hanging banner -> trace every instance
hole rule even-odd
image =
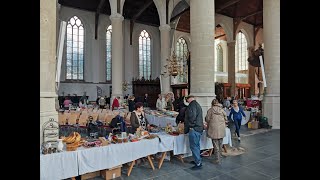
[[[65,38],[66,28],[66,24],[68,24],[64,21],[61,21],[60,29],[59,34],[58,43],[57,52],[57,56],[56,73],[56,89],[58,92],[60,82],[61,66],[62,62],[63,50]]]
[[[266,80],[265,73],[264,69],[265,70],[264,68],[263,59],[261,55],[259,56],[260,62],[262,73],[263,80],[264,86],[264,87],[268,87],[267,86]]]

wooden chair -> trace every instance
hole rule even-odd
[[[90,115],[86,114],[81,114],[79,118],[79,125],[85,126],[87,122],[88,116]]]
[[[91,116],[93,117],[93,121],[96,121],[98,119],[99,113],[92,113]]]
[[[58,116],[58,121],[59,125],[65,125],[67,121],[67,117],[66,114],[63,113],[59,113]]]
[[[68,124],[71,125],[76,124],[77,123],[77,119],[79,119],[79,114],[73,113],[73,115],[72,113],[68,119]]]

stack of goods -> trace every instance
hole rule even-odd
[[[100,140],[97,140],[93,141],[88,141],[83,144],[84,147],[89,148],[94,147],[98,147],[102,146],[102,142]]]
[[[71,133],[68,137],[64,138],[63,137],[63,142],[66,142],[66,147],[67,151],[73,151],[77,150],[78,147],[81,146],[81,136],[78,132],[75,132]]]
[[[178,136],[180,134],[179,131],[175,131],[175,130],[171,125],[170,123],[166,125],[168,126],[165,127],[165,132],[169,134],[174,136]]]

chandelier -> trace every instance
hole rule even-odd
[[[176,55],[174,50],[173,53],[166,61],[167,61],[166,65],[164,65],[165,70],[160,74],[166,77],[171,76],[175,77],[179,75],[183,75],[187,74],[187,71],[184,70],[186,65],[186,60],[184,60],[181,58],[179,59]]]

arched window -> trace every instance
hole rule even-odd
[[[248,83],[248,60],[247,62],[248,57],[247,42],[245,35],[240,31],[237,35],[236,37],[235,52],[235,61],[236,79],[236,83]]]
[[[223,72],[223,50],[220,44],[219,43],[216,47],[216,58],[217,56],[216,61],[216,71],[219,72]]]
[[[149,33],[145,30],[142,30],[139,37],[139,76],[140,78],[144,77],[145,79],[149,79],[151,74],[151,38]]]
[[[236,72],[241,73],[245,73],[248,69],[248,64],[247,60],[248,58],[247,41],[245,36],[241,31],[237,34],[236,41],[235,53],[236,59]]]
[[[182,38],[179,38],[176,44],[176,55],[178,60],[180,60],[180,63],[185,65],[181,68],[183,68],[183,72],[187,72],[187,70],[188,70],[186,65],[186,61],[188,57],[188,47],[185,39],[181,37]],[[184,75],[179,75],[179,82],[187,83],[187,74],[182,74]]]
[[[112,25],[109,25],[106,31],[106,81],[111,81],[112,62],[111,57],[111,45],[112,47],[111,41],[112,29]]]
[[[66,79],[71,80],[82,80],[84,79],[84,75],[83,71],[84,67],[84,27],[80,19],[76,16],[73,17],[69,19],[67,26],[67,49],[66,54],[67,52],[66,65]]]

